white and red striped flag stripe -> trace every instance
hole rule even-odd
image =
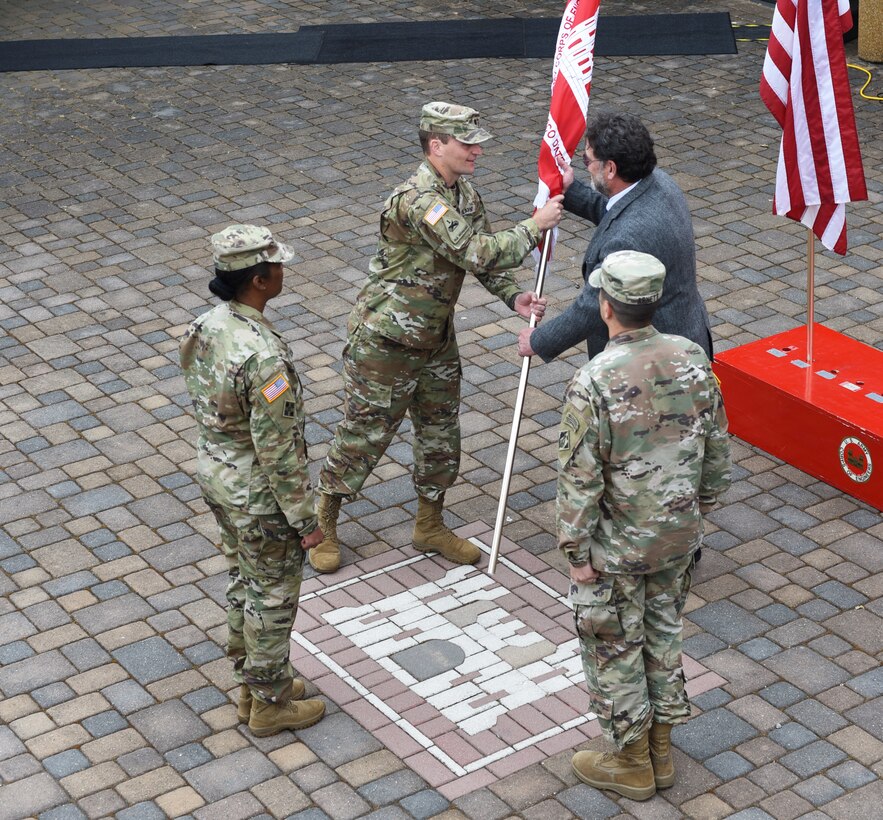
[[[594,47],[600,0],[569,0],[566,5],[559,30],[553,66],[550,109],[546,127],[540,147],[538,162],[539,185],[534,204],[538,209],[552,196],[562,193],[562,178],[560,168],[568,165],[585,130],[594,61]]]
[[[778,163],[773,212],[806,224],[826,247],[844,255],[847,249],[845,202],[867,199],[867,194],[843,46],[843,33],[853,27],[849,0],[777,0],[760,86],[761,98],[783,130]]]

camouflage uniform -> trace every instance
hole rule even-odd
[[[294,674],[289,661],[289,640],[298,602],[304,554],[299,541],[317,527],[304,433],[304,412],[301,387],[288,346],[260,311],[234,301],[222,303],[192,322],[180,345],[180,360],[198,426],[197,477],[206,500],[220,526],[222,547],[229,564],[228,656],[234,661],[234,679],[247,684],[258,700],[284,704],[290,696]]]
[[[711,366],[702,349],[683,337],[664,335],[648,326],[616,335],[602,352],[581,368],[568,387],[560,431],[557,524],[560,546],[573,566],[591,565],[600,575],[593,584],[571,584],[570,598],[574,608],[592,711],[596,712],[606,737],[622,748],[642,735],[651,722],[672,724],[686,721],[690,710],[680,661],[682,634],[681,614],[690,585],[694,552],[700,544],[703,532],[701,511],[710,507],[729,484],[730,465],[726,415]]]
[[[407,411],[414,425],[415,485],[421,497],[437,500],[456,479],[460,456],[459,408],[461,366],[454,332],[453,313],[467,271],[473,274],[486,289],[512,307],[521,289],[507,270],[519,265],[536,245],[540,231],[533,219],[527,219],[510,229],[492,233],[481,199],[471,184],[461,176],[452,189],[427,160],[409,180],[394,190],[382,209],[378,249],[369,266],[369,274],[348,321],[348,343],[343,352],[345,400],[345,417],[338,426],[319,481],[320,492],[347,497],[357,493],[389,444]]]

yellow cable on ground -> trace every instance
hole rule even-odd
[[[876,101],[883,101],[883,97],[867,95],[864,92],[872,80],[872,75],[871,71],[861,66],[851,64],[847,64],[847,67],[864,72],[867,76],[867,80],[859,91],[860,96],[865,99]]]

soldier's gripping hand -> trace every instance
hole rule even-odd
[[[316,527],[316,529],[306,536],[302,537],[301,542],[301,546],[303,550],[308,550],[318,545],[324,538],[323,530],[319,527]]]
[[[522,292],[515,298],[513,308],[522,317],[529,320],[532,316],[536,317],[536,323],[539,323],[545,313],[548,300],[544,297],[540,297],[534,292]]]
[[[533,219],[541,230],[547,230],[557,226],[561,219],[563,211],[563,195],[558,195],[553,197],[533,214]]]

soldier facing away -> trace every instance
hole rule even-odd
[[[321,542],[308,470],[302,390],[290,351],[263,313],[266,303],[282,291],[283,265],[294,257],[290,248],[276,242],[268,229],[250,225],[233,225],[213,236],[215,277],[208,286],[223,302],[192,322],[180,345],[180,358],[198,427],[197,478],[206,501],[219,525],[222,549],[229,565],[227,655],[234,661],[233,677],[240,685],[238,716],[258,737],[313,725],[324,715],[324,702],[304,699],[305,683],[296,677],[289,661],[289,639],[298,604],[305,551]]]
[[[687,721],[690,711],[681,663],[682,612],[690,586],[695,554],[703,535],[702,514],[710,510],[730,482],[730,456],[726,416],[712,367],[701,347],[681,336],[660,334],[650,323],[662,294],[665,266],[653,256],[634,251],[612,252],[588,279],[600,292],[599,311],[611,337],[605,349],[581,368],[568,386],[560,430],[557,523],[559,545],[569,562],[573,605],[592,711],[596,713],[606,739],[616,746],[617,752],[580,751],[572,758],[573,771],[584,783],[642,801],[675,782],[669,741],[672,725]]]
[[[384,452],[406,413],[410,413],[414,438],[414,479],[419,505],[412,543],[420,552],[436,551],[455,563],[474,564],[481,553],[472,543],[456,537],[442,522],[444,493],[455,481],[460,463],[460,362],[452,316],[466,274],[471,272],[486,289],[524,317],[543,316],[545,300],[530,292],[523,292],[510,273],[536,245],[542,231],[559,223],[562,210],[560,195],[513,228],[492,233],[480,195],[464,177],[473,173],[484,142],[492,136],[480,125],[477,111],[463,106],[433,101],[422,108],[418,132],[425,159],[415,174],[388,197],[381,215],[378,249],[369,266],[369,274],[348,321],[348,342],[343,352],[345,409],[320,476],[319,520],[326,539],[308,554],[311,565],[320,572],[334,572],[341,564],[336,524],[342,499],[356,495]]]

